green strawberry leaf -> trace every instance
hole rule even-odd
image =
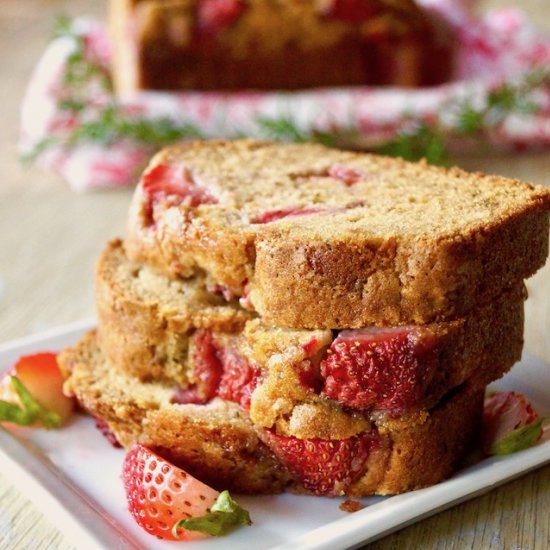
[[[38,421],[47,429],[59,428],[61,424],[61,417],[56,413],[47,409],[40,404],[16,376],[10,376],[11,384],[18,396],[22,406],[16,404],[0,400],[0,421],[8,421],[19,425],[26,426],[30,425]]]
[[[197,531],[214,536],[224,536],[240,526],[252,524],[249,513],[235,502],[231,497],[227,490],[220,493],[210,512],[202,516],[181,520],[174,526],[173,530],[174,536],[177,536],[177,528],[183,528],[190,531]]]
[[[502,456],[510,454],[533,446],[540,437],[542,433],[542,424],[544,420],[542,417],[533,422],[511,432],[505,437],[499,441],[495,442],[491,447],[490,452],[491,455]]]

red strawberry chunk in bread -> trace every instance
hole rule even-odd
[[[256,224],[263,224],[268,223],[282,219],[302,216],[326,212],[331,212],[340,211],[343,209],[334,209],[313,207],[301,208],[293,208],[273,210],[266,211],[258,215],[251,220],[251,223]]]
[[[329,168],[328,173],[329,176],[339,180],[346,184],[348,187],[359,181],[365,178],[365,174],[358,170],[342,164],[334,164]]]
[[[195,335],[193,341],[193,350],[191,356],[193,364],[193,375],[196,383],[186,388],[178,388],[172,400],[173,402],[183,404],[204,404],[208,402],[216,396],[218,387],[223,373],[223,366],[218,355],[218,350],[211,332],[207,330],[199,330]]]
[[[214,34],[234,24],[239,18],[244,11],[246,7],[245,3],[241,0],[199,0],[197,16],[199,29],[210,34]]]
[[[142,188],[146,199],[145,216],[150,224],[154,222],[154,205],[165,202],[172,206],[176,206],[185,202],[193,208],[202,204],[217,204],[217,199],[206,189],[199,186],[188,168],[180,164],[157,164],[145,172],[142,177]]]
[[[368,458],[372,449],[378,445],[379,439],[377,432],[366,433],[343,440],[301,439],[281,435],[267,429],[264,433],[266,442],[275,455],[294,477],[296,481],[308,491],[318,495],[336,496],[344,493],[349,486],[366,471]]]
[[[324,3],[323,13],[329,17],[338,20],[350,23],[355,23],[359,24],[371,17],[377,12],[377,7],[372,0],[326,0]]]
[[[397,417],[420,401],[435,369],[437,358],[434,338],[432,333],[417,327],[395,327],[391,328],[370,328],[342,331],[333,342],[321,364],[321,373],[324,379],[323,395],[353,409],[385,411],[392,416]]]
[[[245,409],[249,409],[251,397],[252,393],[258,384],[261,374],[260,368],[253,367],[247,359],[229,348],[224,348],[221,352],[223,368],[223,374],[217,392],[218,396],[226,400],[238,403]]]
[[[192,353],[194,384],[185,388],[178,388],[172,398],[172,403],[187,404],[205,404],[215,397],[218,396],[226,400],[236,402],[246,409],[250,408],[251,395],[261,378],[261,370],[232,348],[219,346],[212,333],[207,330],[201,330],[195,335]]]

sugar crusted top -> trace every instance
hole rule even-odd
[[[197,204],[195,215],[223,217],[227,223],[238,225],[269,226],[286,233],[306,233],[311,237],[330,238],[367,233],[372,237],[403,237],[450,236],[478,230],[500,219],[519,214],[527,207],[550,209],[550,191],[544,188],[505,178],[474,173],[470,174],[455,168],[445,169],[372,155],[340,151],[313,144],[279,144],[241,140],[232,142],[202,142],[168,148],[154,158],[149,168],[164,164],[185,168],[191,176],[193,186],[207,190],[217,204]]]

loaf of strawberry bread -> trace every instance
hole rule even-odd
[[[490,303],[543,265],[548,252],[549,189],[500,177],[466,173],[458,169],[444,169],[366,154],[339,151],[312,144],[280,144],[242,140],[194,142],[167,148],[155,156],[141,178],[130,209],[125,245],[130,260],[146,263],[171,276],[190,277],[205,272],[208,288],[229,298],[241,296],[241,303],[256,310],[266,324],[309,329],[341,329],[380,325],[421,324],[464,316],[480,305]]]
[[[376,84],[412,86],[437,84],[449,79],[452,70],[454,46],[453,34],[447,25],[424,12],[411,0],[302,0],[294,2],[275,0],[111,0],[110,23],[114,57],[113,75],[118,92],[127,93],[142,89],[198,90],[271,89],[298,89],[325,86],[346,86]]]
[[[158,382],[146,383],[112,369],[102,355],[93,332],[87,335],[73,348],[66,349],[58,359],[68,378],[64,390],[75,395],[82,406],[92,415],[105,421],[119,442],[128,448],[135,440],[155,450],[203,481],[219,488],[251,493],[272,493],[287,489],[321,495],[351,495],[394,494],[434,484],[449,476],[476,442],[483,400],[484,389],[458,389],[448,395],[426,414],[422,422],[411,425],[396,420],[392,426],[381,428],[372,422],[356,435],[337,439],[310,438],[302,439],[282,434],[276,429],[265,429],[253,424],[239,405],[217,398],[205,405],[177,403],[177,389]]]

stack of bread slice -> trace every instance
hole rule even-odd
[[[96,275],[98,328],[59,356],[67,377],[66,387],[92,415],[106,423],[124,447],[138,440],[214,486],[252,493],[268,493],[288,489],[322,495],[393,494],[433,484],[451,475],[477,440],[486,385],[504,375],[522,355],[525,280],[544,264],[548,251],[549,190],[517,181],[305,144],[278,144],[241,140],[186,143],[157,153],[142,176],[131,205],[126,238],[110,242],[99,259]]]

